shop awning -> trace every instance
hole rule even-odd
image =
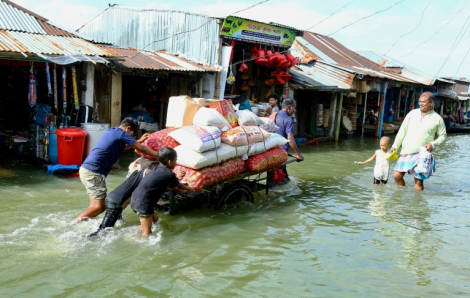
[[[355,74],[334,67],[317,61],[318,62],[311,63],[307,65],[303,64],[295,66],[289,71],[292,76],[292,83],[299,85],[306,89],[325,91],[352,91],[351,89],[355,75]]]
[[[50,62],[60,65],[65,65],[72,64],[78,62],[90,62],[94,64],[99,63],[107,64],[110,62],[105,59],[101,57],[97,56],[89,56],[78,54],[70,55],[66,55],[62,56],[54,55],[36,54],[40,57]]]
[[[109,64],[120,69],[145,70],[156,70],[179,71],[212,72],[219,72],[222,67],[207,66],[192,62],[182,57],[161,51],[148,51],[133,49],[125,49],[117,47],[101,46],[105,51],[113,52],[117,55],[125,58],[118,61],[113,61]]]
[[[85,40],[80,38],[57,36],[12,31],[0,30],[0,54],[4,55],[19,54],[21,57],[26,58],[42,55],[59,56],[73,56],[77,57],[84,56],[92,56],[111,57],[116,56],[116,54],[93,44]]]

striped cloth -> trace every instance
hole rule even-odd
[[[408,154],[400,154],[399,158],[396,163],[394,170],[400,172],[405,172],[418,179],[425,180],[429,178],[436,170],[436,163],[434,158],[431,154],[432,169],[433,167],[432,173],[428,176],[424,176],[423,174],[417,173],[415,171],[416,166],[417,168],[419,158],[419,154],[417,151],[416,153]]]

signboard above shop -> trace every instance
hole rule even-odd
[[[454,89],[454,85],[439,82],[437,85],[437,94],[438,96],[451,97],[453,98],[457,96],[456,95],[453,91]]]
[[[238,40],[252,43],[283,47],[291,47],[296,37],[304,35],[302,31],[291,28],[281,27],[262,23],[250,20],[229,16],[224,21],[222,29],[220,33],[220,37],[223,38]]]

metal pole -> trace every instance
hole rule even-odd
[[[337,107],[338,111],[337,115],[335,131],[335,142],[338,142],[339,138],[339,134],[341,121],[342,105],[343,101],[343,93],[340,93],[339,103]]]
[[[398,93],[398,100],[397,98],[398,103],[397,112],[395,116],[395,120],[398,120],[400,115],[401,101],[401,88]]]
[[[407,114],[407,109],[408,101],[409,91],[407,86],[406,91],[406,95],[405,100],[404,111],[403,116],[404,118]]]
[[[378,136],[379,140],[382,136],[383,122],[384,114],[384,110],[386,99],[386,95],[388,86],[388,82],[384,82],[382,83],[383,91],[383,100],[381,100],[380,107],[380,111],[378,129],[378,133],[376,130],[376,136]]]
[[[362,136],[364,133],[364,128],[363,126],[365,123],[367,108],[367,103],[368,93],[365,94],[364,107],[363,119],[362,132]]]

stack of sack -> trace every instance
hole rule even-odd
[[[250,111],[246,110],[235,112],[230,100],[226,100],[211,104],[206,107],[186,96],[170,97],[166,126],[169,128],[151,134],[144,144],[157,152],[163,146],[174,148],[177,153],[177,166],[174,170],[175,174],[184,170],[186,173],[182,180],[197,191],[205,187],[228,180],[246,171],[253,173],[258,173],[277,167],[287,160],[287,153],[279,147],[287,143],[287,139],[271,131],[276,130],[275,124],[260,118]],[[155,158],[138,153],[143,157],[154,160]],[[130,169],[136,167],[131,165]]]

